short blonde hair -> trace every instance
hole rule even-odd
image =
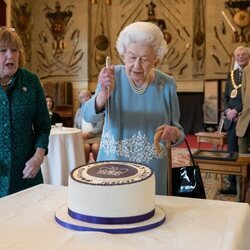
[[[130,24],[121,31],[117,40],[116,45],[117,50],[122,57],[125,54],[128,44],[133,43],[141,43],[145,45],[148,45],[153,47],[156,54],[156,57],[160,60],[162,59],[167,52],[167,44],[166,40],[165,40],[162,32],[158,26],[150,22],[146,22],[141,21]]]
[[[22,67],[24,66],[26,61],[25,58],[25,54],[23,46],[21,39],[14,29],[13,28],[1,27],[0,28],[0,46],[3,46],[9,48],[14,46],[15,47],[19,50],[19,63],[18,67]]]

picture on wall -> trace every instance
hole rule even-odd
[[[210,80],[204,82],[204,123],[207,124],[217,124],[218,122],[218,81]]]
[[[221,97],[220,99],[221,101],[220,108],[221,112],[224,111],[224,98],[225,92],[226,80],[222,80],[221,83],[221,95],[220,93]]]

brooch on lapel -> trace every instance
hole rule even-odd
[[[164,86],[166,83],[162,78],[160,81],[159,79],[158,85],[158,89],[163,90]]]
[[[27,93],[28,89],[27,91],[27,87],[22,87],[22,92]]]

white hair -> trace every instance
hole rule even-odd
[[[240,46],[236,48],[234,52],[234,57],[236,54],[237,53],[240,51],[243,51],[248,54],[249,57],[250,55],[250,48],[245,46]]]
[[[142,43],[142,44],[151,46],[155,49],[156,56],[158,59],[162,59],[167,52],[167,44],[165,40],[162,32],[158,26],[150,22],[144,22],[140,21],[131,24],[125,27],[120,33],[117,40],[116,45],[117,50],[122,57],[125,54],[128,44],[135,43]]]

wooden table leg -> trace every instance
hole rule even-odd
[[[245,202],[250,204],[250,187],[249,185],[247,192],[246,193]]]
[[[244,202],[246,197],[248,180],[247,169],[248,166],[246,165],[242,165],[244,166],[241,166],[242,175],[241,178],[237,178],[240,179],[241,183],[241,188],[240,201]]]

